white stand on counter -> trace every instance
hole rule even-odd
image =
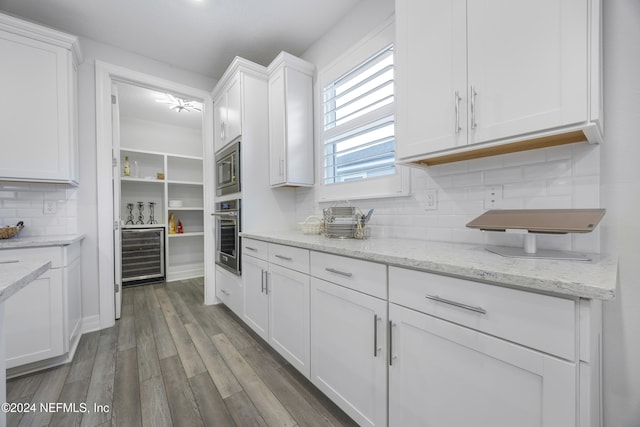
[[[479,216],[467,224],[467,227],[487,231],[504,232],[524,235],[524,243],[522,248],[505,246],[486,246],[486,250],[506,257],[519,258],[552,259],[562,260],[591,261],[592,257],[580,253],[552,250],[537,250],[536,234],[544,234],[591,233],[599,223],[605,213],[605,209],[522,209],[520,210],[490,210]]]

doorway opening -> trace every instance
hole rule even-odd
[[[214,182],[209,174],[213,148],[206,141],[211,140],[212,102],[208,93],[154,77],[102,63],[96,63],[96,98],[98,147],[97,151],[98,199],[100,315],[101,327],[109,327],[120,314],[122,287],[152,281],[173,281],[204,277],[205,303],[212,304],[215,294],[212,255],[213,234],[209,212],[212,198],[207,182]],[[111,156],[111,167],[105,165],[104,156]]]

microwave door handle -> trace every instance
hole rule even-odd
[[[236,177],[236,166],[235,168],[236,162],[236,157],[234,153],[231,158],[231,182],[235,182],[236,180],[235,175]]]

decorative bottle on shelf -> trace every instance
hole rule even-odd
[[[178,234],[183,234],[184,230],[183,232],[183,226],[181,220],[178,220],[177,231]]]
[[[174,234],[176,233],[175,224],[174,214],[172,213],[170,213],[169,218],[169,229],[168,234]]]
[[[131,169],[130,164],[128,158],[126,155],[125,160],[123,167],[123,176],[128,177],[131,175]]]

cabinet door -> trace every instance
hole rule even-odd
[[[225,144],[224,134],[224,130],[225,124],[227,117],[227,109],[226,94],[222,93],[219,97],[214,100],[214,149],[216,152],[223,148]]]
[[[242,278],[231,273],[221,267],[215,266],[215,273],[216,296],[230,309],[241,318],[243,315],[243,293]]]
[[[396,45],[395,62],[396,84],[396,145],[397,157],[401,159],[463,145],[467,143],[466,124],[467,81],[466,70],[466,0],[396,0]]]
[[[505,0],[468,0],[468,77],[469,91],[475,90],[475,95],[468,93],[469,108],[474,108],[475,112],[469,112],[469,143],[477,143],[580,122],[587,121],[588,54],[588,33],[587,0],[544,0],[532,2]]]
[[[291,364],[308,378],[310,374],[309,358],[309,276],[305,274],[275,265],[269,264],[269,272],[268,289],[270,306],[269,311],[269,343]]]
[[[559,427],[576,425],[576,365],[571,363],[390,303],[389,316],[391,327],[390,346],[391,360],[389,368],[389,419],[392,426],[423,426],[454,427],[471,425],[493,427],[528,426]]]
[[[224,131],[225,137],[225,142],[229,142],[241,135],[241,112],[242,104],[241,91],[240,76],[238,76],[232,80],[226,94],[227,103],[226,108],[227,117]]]
[[[285,77],[285,70],[282,68],[270,76],[269,83],[269,157],[270,155],[269,167],[270,185],[274,186],[286,182],[285,168],[286,142]]]
[[[81,258],[76,258],[65,268],[64,275],[64,280],[67,322],[65,336],[66,338],[64,351],[68,352],[76,340],[79,339],[81,332],[82,310],[82,267]]]
[[[61,355],[65,352],[64,323],[64,312],[65,306],[63,299],[62,269],[51,269],[12,296],[5,304],[4,332],[6,339],[6,367],[11,368]]]
[[[75,88],[71,88],[73,74],[69,50],[28,38],[0,31],[0,57],[5,58],[0,69],[0,91],[4,100],[0,105],[0,115],[2,119],[2,137],[7,147],[14,147],[14,153],[4,153],[0,158],[0,178],[13,178],[23,180],[48,181],[71,181],[76,178],[73,173],[75,157],[72,124],[73,105],[71,97],[75,94]]]
[[[361,426],[386,426],[387,391],[386,376],[387,347],[386,320],[387,305],[386,301],[317,279],[311,278],[311,381]],[[391,424],[400,426],[405,424]]]
[[[261,337],[265,340],[268,340],[269,321],[269,301],[267,291],[266,275],[269,266],[267,262],[250,256],[245,255],[242,259],[242,274],[244,285],[244,303],[242,317],[247,324]]]

